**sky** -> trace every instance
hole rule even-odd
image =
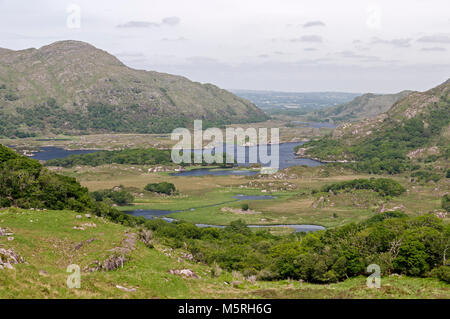
[[[129,0],[125,1],[107,0],[0,0],[0,47],[18,50],[33,47],[37,48],[61,40],[78,40],[87,42],[116,56],[129,67],[181,75],[198,82],[215,84],[226,89],[240,89],[305,92],[326,91],[392,93],[407,89],[423,91],[435,86],[450,78],[450,0],[339,0]]]

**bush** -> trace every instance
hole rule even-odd
[[[114,203],[118,205],[126,205],[134,201],[134,198],[132,194],[124,190],[120,189],[113,189],[111,190],[106,190],[96,191],[92,193],[93,196],[96,201],[104,201],[107,199],[111,200]]]
[[[372,190],[377,192],[383,196],[397,196],[405,192],[405,188],[400,184],[392,179],[384,178],[380,178],[376,179],[357,179],[349,181],[340,182],[325,186],[320,190],[323,192],[329,192],[330,190],[335,193],[340,190],[352,190],[363,189]]]
[[[447,193],[446,195],[444,195],[441,202],[442,204],[441,203],[442,208],[448,212],[450,212],[450,197]]]
[[[241,209],[244,211],[247,211],[249,209],[249,205],[246,203],[245,203],[241,205]]]
[[[72,167],[78,165],[82,165],[97,166],[105,164],[120,164],[143,165],[170,164],[172,163],[171,158],[170,151],[166,150],[161,150],[151,148],[147,149],[128,149],[116,151],[102,151],[86,154],[72,155],[66,158],[49,160],[44,164],[47,166],[53,166]]]
[[[450,284],[450,266],[442,266],[438,268],[437,268],[432,271],[432,275],[435,277],[436,277],[445,282]]]
[[[147,184],[144,189],[147,191],[164,194],[170,195],[176,192],[176,188],[174,184],[172,183],[164,182],[160,182],[162,183],[155,183]]]

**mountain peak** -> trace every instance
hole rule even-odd
[[[268,117],[253,104],[213,85],[203,85],[178,76],[132,69],[126,66],[114,56],[85,42],[69,40],[56,42],[40,48],[17,51],[0,51],[0,64],[8,67],[0,69],[0,103],[4,108],[0,110],[0,136],[15,136],[17,129],[16,124],[26,118],[30,125],[25,126],[20,135],[54,132],[70,132],[74,134],[90,132],[117,132],[166,133],[177,127],[190,125],[194,119],[202,119],[211,123],[229,124],[264,120]],[[9,113],[14,113],[14,118],[10,117]]]
[[[64,40],[62,41],[58,41],[42,47],[39,49],[40,51],[57,50],[62,50],[91,49],[100,50],[90,44],[82,41],[72,40]]]

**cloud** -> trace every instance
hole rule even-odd
[[[133,58],[140,57],[144,57],[145,55],[141,52],[122,52],[120,53],[114,54],[116,57],[121,58],[129,58],[129,57]]]
[[[123,24],[117,25],[118,28],[144,28],[159,27],[159,25],[158,23],[143,21],[130,21]]]
[[[442,52],[447,51],[446,48],[440,47],[425,47],[420,50],[422,51],[438,51]]]
[[[388,40],[381,39],[377,37],[373,37],[371,41],[371,44],[384,44],[391,45],[395,47],[402,48],[410,47],[411,45],[411,39],[409,38],[400,38],[396,39]]]
[[[184,37],[173,38],[169,38],[165,37],[166,38],[162,38],[161,41],[169,41],[176,42],[184,41],[188,40]]]
[[[192,56],[194,57],[190,57],[186,58],[187,61],[193,64],[197,64],[202,65],[207,64],[209,65],[213,64],[217,64],[221,63],[217,60],[213,58],[198,56]]]
[[[377,62],[382,60],[380,58],[376,56],[372,56],[357,54],[355,52],[348,50],[344,50],[346,51],[341,51],[336,53],[337,56],[342,58],[351,59],[355,59],[360,61],[361,62]],[[384,61],[387,62],[389,61]]]
[[[418,39],[417,42],[430,43],[450,43],[450,36],[448,35],[433,35],[429,36],[424,36]]]
[[[317,27],[321,26],[323,27],[327,25],[324,22],[316,20],[317,21],[309,21],[302,25],[304,27],[302,28]]]
[[[179,17],[173,16],[171,17],[166,17],[161,20],[161,23],[152,22],[146,21],[130,21],[123,24],[117,25],[118,28],[146,28],[159,27],[163,25],[171,26],[175,26],[179,24],[181,20]]]
[[[257,56],[260,58],[269,58],[269,55],[265,54],[261,54]]]
[[[308,48],[304,48],[304,51],[315,51],[318,49],[314,48],[310,48],[312,47]]]
[[[173,16],[171,17],[167,17],[163,19],[162,20],[162,24],[168,25],[170,26],[174,26],[179,24],[181,20],[179,17]]]
[[[294,42],[306,42],[315,43],[319,43],[323,42],[323,40],[321,36],[313,35],[306,35],[299,38],[294,38],[289,41]]]

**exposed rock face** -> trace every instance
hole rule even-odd
[[[23,258],[12,249],[8,249],[0,248],[0,270],[7,269],[14,269],[13,264],[17,264],[22,263],[24,262]]]
[[[92,262],[87,266],[84,269],[85,272],[104,271],[109,271],[114,270],[119,268],[123,268],[124,264],[128,260],[128,256],[135,247],[135,243],[137,236],[135,233],[128,233],[123,241],[122,240],[121,246],[115,247],[109,251],[113,252],[109,257],[102,262],[97,260]]]

